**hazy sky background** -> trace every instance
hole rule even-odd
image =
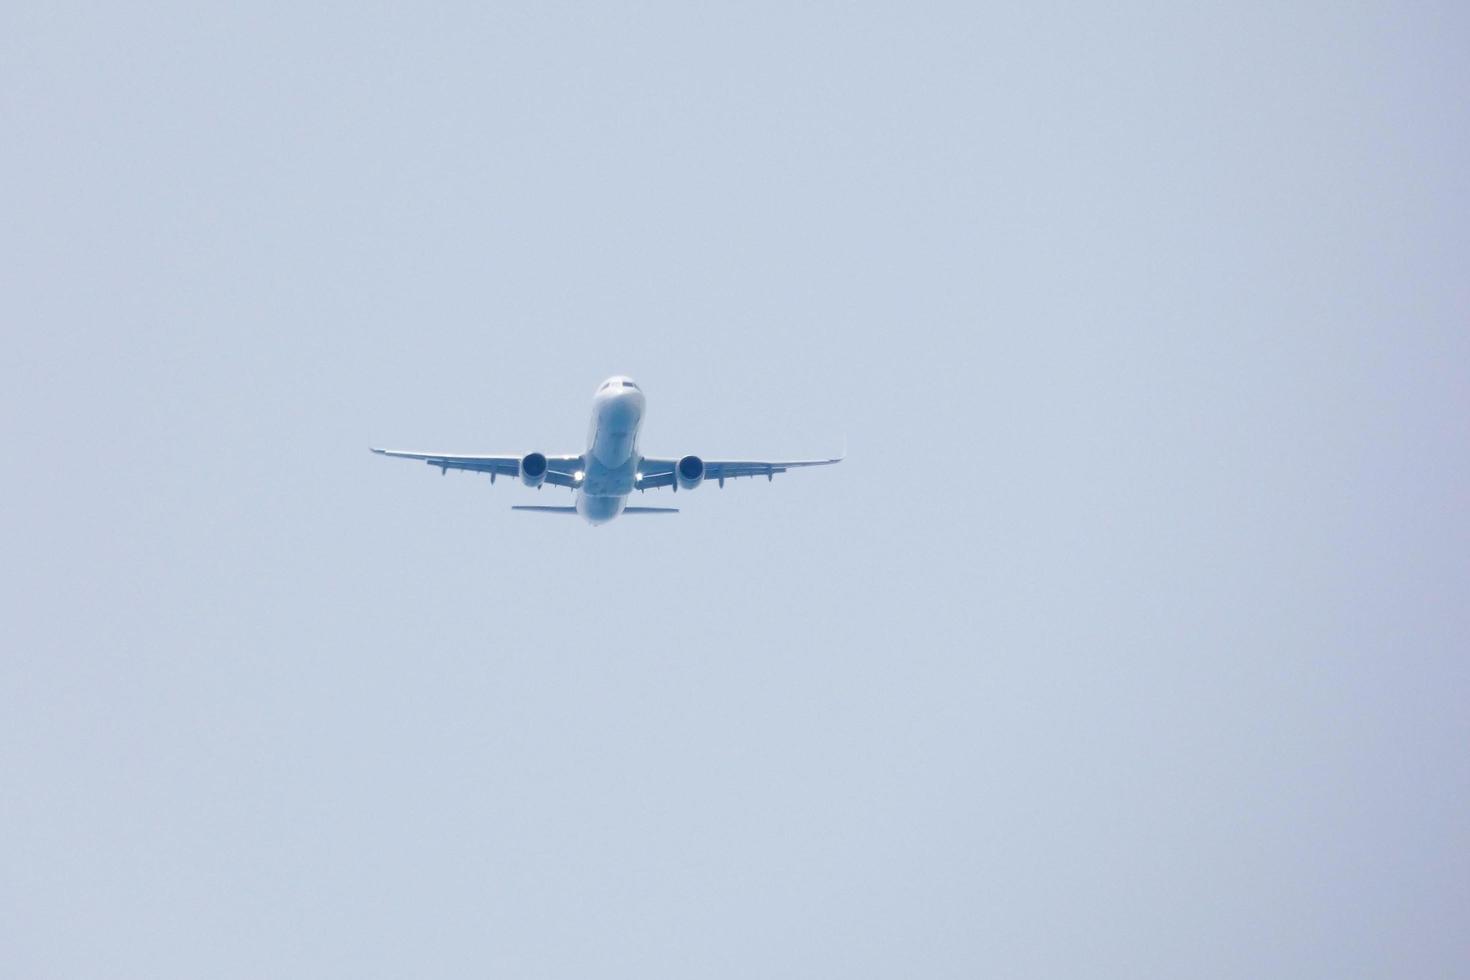
[[[1470,17],[1462,3],[1061,6],[403,4],[85,5],[21,2],[0,6],[0,398],[5,422],[0,555],[0,975],[19,978],[498,977],[1445,977],[1470,971]],[[849,446],[842,467],[642,499],[685,512],[603,526],[507,510],[568,497],[368,455],[369,444],[460,452],[580,451],[595,384],[614,372],[634,375],[649,397],[645,452],[821,456]]]

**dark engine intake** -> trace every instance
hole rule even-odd
[[[538,487],[544,482],[548,468],[548,463],[545,455],[537,452],[532,452],[524,456],[520,463],[520,478],[527,487]]]
[[[679,459],[676,465],[675,474],[678,487],[687,490],[691,490],[697,487],[703,480],[705,476],[705,466],[703,461],[699,456],[688,455]]]

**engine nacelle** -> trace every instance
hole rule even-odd
[[[699,456],[688,455],[679,459],[675,468],[675,477],[679,488],[689,490],[696,488],[703,480],[705,476],[705,464]]]
[[[532,452],[524,456],[520,462],[520,478],[527,487],[540,487],[544,481],[548,470],[548,464],[546,456],[538,452]]]

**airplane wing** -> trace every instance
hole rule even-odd
[[[769,481],[776,474],[785,472],[789,469],[829,465],[840,462],[846,457],[840,456],[835,458],[808,460],[703,460],[704,480],[716,480],[722,487],[725,480],[743,477],[766,476]],[[663,458],[643,457],[639,469],[640,477],[634,487],[639,490],[675,485],[675,469],[680,460]]]
[[[522,456],[500,455],[460,455],[402,451],[373,448],[372,452],[381,455],[422,461],[446,473],[450,469],[491,474],[492,484],[497,476],[519,477]],[[576,475],[583,470],[583,456],[547,456],[547,470],[545,482],[552,485],[575,488],[578,484]]]

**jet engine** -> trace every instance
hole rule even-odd
[[[540,487],[544,481],[549,467],[546,456],[538,452],[532,452],[524,456],[520,462],[520,478],[527,487]]]
[[[703,461],[699,456],[687,455],[678,460],[675,470],[675,475],[678,488],[691,490],[699,486],[705,476],[705,466]]]

